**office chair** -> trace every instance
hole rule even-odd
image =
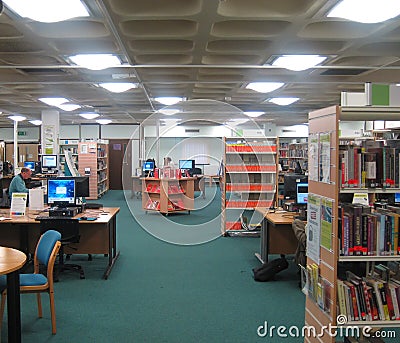
[[[57,255],[61,246],[61,235],[58,231],[50,230],[42,234],[37,244],[34,259],[34,272],[29,274],[20,274],[20,293],[36,293],[37,297],[38,313],[39,318],[42,318],[41,293],[46,292],[49,294],[52,329],[52,334],[56,334],[56,321],[54,297],[53,276],[53,271],[56,258]],[[1,325],[3,317],[6,299],[6,286],[7,282],[5,277],[3,274],[0,279],[0,288],[3,288],[1,299],[0,320],[0,325]],[[46,276],[40,272],[39,268],[40,264],[47,267],[47,271]]]
[[[42,233],[50,229],[56,230],[61,233],[61,247],[59,252],[59,256],[58,263],[56,266],[55,281],[58,281],[58,277],[59,273],[63,271],[68,270],[76,271],[80,273],[80,279],[85,279],[83,268],[79,264],[65,263],[64,256],[64,249],[67,245],[71,249],[77,250],[70,245],[74,243],[79,243],[80,238],[79,229],[79,222],[77,219],[67,218],[59,218],[47,217],[40,219],[40,229]]]

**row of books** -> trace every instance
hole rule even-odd
[[[383,146],[383,142],[377,141],[370,142],[368,141],[361,146],[351,145],[340,146],[339,160],[340,168],[341,188],[400,188],[400,143],[397,141],[388,141],[387,146]]]
[[[337,286],[338,306],[339,314],[346,316],[349,321],[381,321],[400,320],[400,281],[396,279],[392,278],[385,280],[382,276],[380,269],[384,269],[388,267],[381,265],[374,267],[374,271],[371,275],[364,277],[360,277],[347,270],[345,280],[337,279]]]
[[[400,218],[400,214],[383,209],[378,209],[371,213],[371,207],[358,204],[341,204],[340,208],[339,233],[339,243],[340,255],[345,256],[385,256],[400,255],[399,232]]]

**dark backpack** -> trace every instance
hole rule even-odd
[[[276,274],[288,268],[289,264],[285,257],[284,256],[279,258],[278,258],[269,262],[265,263],[261,266],[253,269],[254,276],[254,280],[263,282],[272,280]]]

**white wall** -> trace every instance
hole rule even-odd
[[[100,129],[101,129],[101,138],[104,139],[139,139],[139,125],[112,125],[108,124],[110,125],[102,125]]]
[[[81,132],[81,139],[96,139],[100,138],[100,131],[99,127],[100,125],[95,124],[97,125],[92,124],[94,125],[82,125],[80,126]]]
[[[40,126],[34,127],[23,127],[19,125],[18,130],[22,132],[26,132],[26,136],[18,136],[18,142],[38,142],[40,137]],[[10,128],[0,128],[0,139],[5,141],[8,142],[13,142],[14,138],[13,127],[8,127]]]

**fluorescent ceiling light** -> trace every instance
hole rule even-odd
[[[249,117],[255,118],[260,116],[264,114],[266,112],[258,111],[247,111],[243,113]]]
[[[57,106],[59,108],[65,111],[71,111],[75,110],[79,108],[81,108],[81,106],[77,104],[71,104],[67,103],[69,104],[61,104]]]
[[[283,55],[274,60],[272,65],[294,71],[302,71],[314,67],[322,62],[328,58],[326,56],[312,55]]]
[[[47,97],[43,98],[39,98],[39,100],[51,106],[58,106],[64,103],[69,102],[69,100],[65,98],[59,97]]]
[[[92,112],[87,112],[85,113],[81,113],[78,115],[86,119],[91,120],[96,118],[100,115],[98,113]]]
[[[174,109],[164,108],[165,109],[160,109],[158,112],[168,116],[176,114],[181,112],[182,111],[178,109]]]
[[[295,97],[280,97],[275,98],[272,98],[268,100],[268,101],[278,105],[284,106],[289,105],[299,100],[299,98]]]
[[[19,115],[12,115],[8,117],[10,119],[17,122],[26,120],[26,117]]]
[[[182,97],[155,97],[154,100],[164,105],[173,105],[186,99]]]
[[[337,17],[363,23],[379,23],[395,17],[400,14],[400,1],[398,0],[343,0],[336,5],[327,15],[329,17]]]
[[[137,84],[133,83],[129,83],[128,82],[124,83],[101,83],[98,85],[104,88],[111,92],[117,93],[121,93],[133,88],[137,88]]]
[[[251,89],[258,92],[265,93],[271,92],[283,86],[284,84],[285,83],[273,82],[252,82],[247,85],[246,88]]]
[[[78,55],[70,56],[69,58],[71,61],[79,66],[92,70],[100,70],[121,65],[121,60],[117,56],[110,54],[80,54]]]
[[[26,17],[39,22],[50,23],[62,21],[77,17],[87,17],[89,14],[86,8],[80,0],[4,0],[3,2],[13,11],[22,17]]]
[[[38,126],[42,124],[42,121],[40,120],[30,120],[29,122],[34,125]]]
[[[95,121],[99,124],[104,125],[110,124],[112,121],[113,120],[107,119],[98,119]]]

